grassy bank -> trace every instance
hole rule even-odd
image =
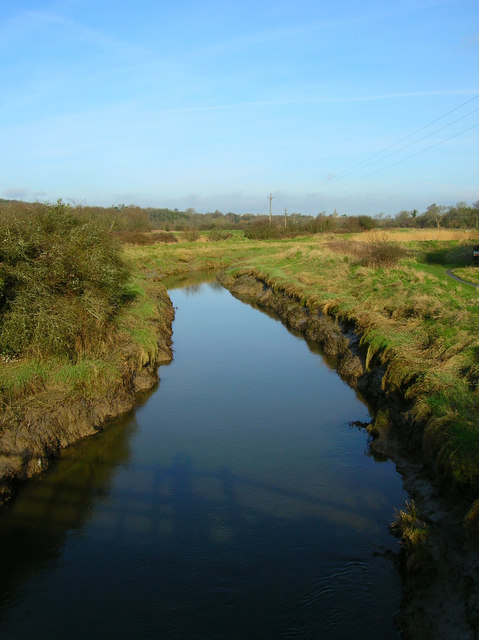
[[[427,458],[436,461],[442,477],[456,483],[479,488],[479,431],[477,423],[478,400],[477,385],[479,376],[478,345],[479,313],[476,290],[451,280],[445,272],[445,265],[434,263],[435,247],[408,247],[409,252],[394,265],[379,266],[371,263],[354,241],[333,241],[319,246],[313,244],[289,248],[244,267],[273,286],[279,287],[302,300],[311,308],[316,308],[353,324],[367,352],[367,363],[381,362],[387,369],[382,383],[390,390],[397,391],[412,402],[412,417],[417,423],[426,425],[423,442],[423,451]]]
[[[472,246],[477,242],[477,235],[460,231],[424,230],[342,236],[317,236],[291,240],[256,242],[235,238],[213,244],[203,242],[181,243],[159,249],[155,247],[129,248],[127,253],[143,271],[162,275],[200,268],[228,268],[231,275],[250,274],[288,293],[308,306],[352,324],[360,336],[368,367],[378,363],[385,367],[383,386],[409,401],[411,419],[416,426],[424,457],[434,465],[439,481],[477,495],[479,488],[479,427],[477,418],[479,406],[479,321],[478,290],[453,280],[446,274],[449,269],[461,276],[467,272],[469,281],[477,280],[475,268],[470,266]]]
[[[11,497],[17,483],[45,468],[58,449],[94,432],[108,418],[128,410],[134,405],[136,392],[151,386],[156,379],[156,365],[171,359],[170,340],[173,311],[165,289],[159,282],[135,272],[124,256],[122,248],[110,234],[93,221],[59,203],[27,210],[0,212],[0,502]]]
[[[17,429],[19,425],[36,419],[39,413],[46,413],[56,405],[83,402],[87,406],[107,399],[111,408],[106,412],[114,416],[116,397],[131,386],[134,378],[139,389],[138,377],[146,367],[155,369],[155,365],[169,361],[169,337],[171,329],[172,313],[171,304],[165,290],[161,284],[141,277],[131,277],[124,287],[125,301],[108,328],[101,349],[91,354],[86,353],[73,360],[65,355],[54,355],[39,357],[35,355],[22,355],[5,358],[0,369],[1,410],[0,415],[0,434]],[[123,400],[119,406],[124,410]]]

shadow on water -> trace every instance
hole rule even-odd
[[[234,294],[236,298],[245,304],[267,316],[271,319],[282,324],[290,334],[302,341],[307,345],[310,352],[320,357],[321,361],[325,364],[330,371],[334,371],[337,375],[341,377],[337,372],[338,362],[338,358],[330,354],[326,354],[318,343],[308,338],[298,331],[289,326],[278,314],[262,305],[255,300],[246,296],[242,296]],[[365,397],[356,389],[352,389],[359,400],[368,407],[368,410],[372,413],[371,405]],[[377,456],[377,461],[387,461],[389,458],[382,456]]]
[[[78,585],[69,586],[73,593],[86,599],[90,617],[71,629],[70,619],[57,610],[54,631],[48,625],[50,614],[40,613],[38,622],[45,618],[49,638],[103,637],[106,629],[117,637],[140,637],[144,619],[155,632],[169,638],[285,638],[352,637],[340,634],[353,628],[358,615],[363,621],[354,638],[367,638],[368,618],[377,619],[378,612],[371,608],[370,595],[357,592],[357,580],[374,582],[374,568],[355,552],[359,535],[370,536],[367,525],[365,532],[340,519],[323,518],[319,513],[338,506],[332,494],[326,500],[241,476],[224,467],[210,472],[199,471],[189,455],[177,454],[170,465],[135,465],[137,483],[112,489],[112,497],[105,499],[101,521],[91,523],[89,535],[103,564],[102,575],[110,590],[105,592],[102,583],[91,586],[87,598]],[[6,518],[9,523],[0,537],[3,569],[2,592],[11,591],[11,582],[27,573],[35,572],[59,553],[66,535],[89,521],[92,503],[106,497],[113,469],[128,459],[127,441],[137,426],[133,419],[103,435],[96,454],[80,449],[50,473],[15,504]],[[298,501],[320,507],[317,515],[304,515],[291,518],[268,513],[267,505],[276,496],[285,501]],[[332,539],[345,550],[341,569],[327,561]],[[93,573],[97,556],[84,560],[83,573]],[[19,638],[30,637],[28,623],[23,621],[17,629]],[[252,507],[243,497],[250,492],[264,497]],[[135,608],[118,609],[118,597],[127,602],[136,602]],[[121,597],[115,585],[122,585]],[[107,562],[110,553],[115,561]]]
[[[2,579],[0,585],[0,608],[6,596],[11,597],[12,586],[20,582],[47,561],[56,557],[61,551],[64,540],[69,532],[81,529],[90,516],[95,503],[109,492],[113,476],[119,466],[127,464],[130,458],[130,441],[138,427],[133,410],[125,415],[108,422],[98,434],[89,437],[63,450],[51,467],[39,476],[31,479],[22,487],[14,499],[0,510],[0,562]],[[150,390],[138,394],[136,406],[142,406],[159,387],[157,382]]]

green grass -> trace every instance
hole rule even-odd
[[[0,396],[4,401],[17,395],[39,391],[44,387],[47,377],[48,366],[43,363],[32,361],[21,361],[5,364],[0,369]]]
[[[52,370],[52,382],[56,383],[71,389],[73,388],[78,389],[92,388],[94,383],[97,383],[102,380],[111,379],[119,374],[118,368],[112,363],[97,359],[85,359],[75,364],[66,363]]]
[[[452,269],[453,273],[464,280],[472,283],[479,284],[479,266],[467,266],[463,267],[457,267]]]

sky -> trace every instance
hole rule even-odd
[[[74,204],[108,206],[118,204],[257,214],[267,212],[271,192],[273,213],[287,212],[392,215],[403,209],[424,211],[432,202],[443,205],[479,201],[479,2],[475,0],[273,0],[178,0],[1,0],[0,5],[0,197],[53,202],[60,198]]]

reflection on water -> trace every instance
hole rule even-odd
[[[11,638],[55,638],[333,638],[398,638],[392,620],[399,601],[399,582],[386,552],[396,545],[386,529],[394,507],[403,501],[401,485],[390,463],[376,464],[365,452],[365,435],[349,426],[350,421],[367,417],[367,408],[304,341],[286,331],[281,324],[236,300],[216,284],[184,280],[184,287],[170,292],[177,311],[174,329],[175,358],[171,366],[160,369],[161,385],[133,415],[112,422],[103,433],[67,450],[52,469],[26,487],[0,517],[0,558],[2,565],[0,637]]]
[[[30,481],[21,490],[14,501],[5,507],[0,514],[0,555],[2,571],[0,603],[6,594],[11,598],[10,583],[17,582],[42,565],[44,561],[58,555],[68,532],[81,528],[90,515],[94,501],[108,492],[115,469],[129,458],[129,440],[137,427],[135,418],[131,416],[116,421],[108,426],[105,431],[63,451],[59,460],[48,472]]]
[[[165,278],[162,281],[165,287],[170,290],[179,288],[183,289],[185,294],[188,295],[198,293],[203,290],[203,285],[207,283],[210,288],[217,288],[222,289],[216,278],[216,271],[210,270],[206,271],[190,271]]]

